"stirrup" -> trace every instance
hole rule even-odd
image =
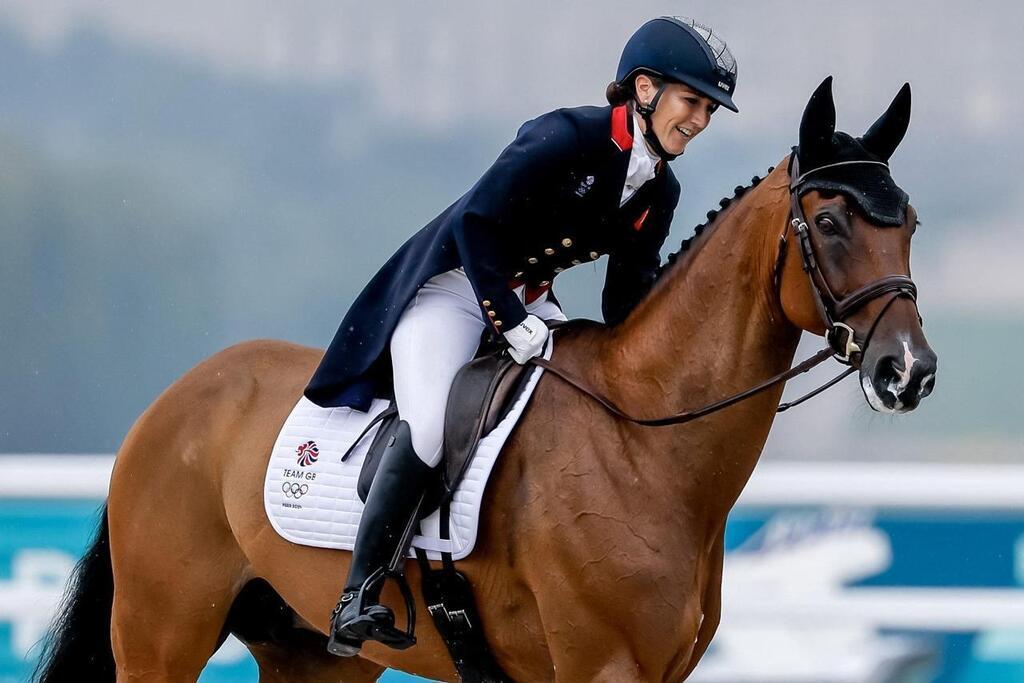
[[[328,652],[336,656],[345,657],[355,656],[360,652],[362,645],[362,640],[341,632],[337,624],[341,613],[360,593],[344,592],[339,601],[332,611],[329,626],[329,637],[327,645]]]
[[[354,596],[347,601],[344,594],[332,613],[331,630],[327,648],[330,653],[340,656],[353,656],[358,654],[364,641],[369,640],[379,642],[394,649],[404,650],[416,644],[415,629],[415,604],[411,590],[402,571],[380,568],[369,576]],[[398,584],[406,606],[407,628],[403,631],[395,626],[395,616],[391,609],[379,603],[365,605],[368,591],[376,589],[378,593],[389,577]],[[338,624],[342,614],[347,611],[356,613],[345,624]]]

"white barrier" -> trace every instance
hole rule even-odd
[[[895,586],[861,585],[862,580],[882,574],[891,566],[898,548],[878,519],[889,509],[897,512],[936,511],[938,520],[1020,519],[1024,506],[1024,465],[1004,465],[766,462],[759,465],[739,501],[739,517],[764,521],[753,541],[730,551],[725,562],[722,601],[722,625],[711,651],[694,674],[695,683],[855,683],[889,681],[888,672],[935,654],[923,639],[885,633],[889,630],[934,634],[977,632],[972,657],[1013,660],[1024,650],[1024,589],[1007,586]],[[106,496],[114,458],[109,455],[0,454],[0,500],[74,499],[100,500]],[[75,558],[30,543],[13,558],[10,579],[0,580],[0,623],[11,622],[13,650],[22,657],[43,631]],[[993,556],[1017,558],[1019,576],[1024,576],[1024,528],[1021,524],[1019,540],[982,555],[959,556],[955,538],[944,550],[946,561],[971,564],[989,562]],[[228,641],[235,649],[221,652],[225,661],[238,662],[245,656],[240,644]]]
[[[824,463],[766,462],[758,466],[737,503],[742,506],[853,506],[857,507],[1004,510],[1024,510],[1024,465],[1010,465],[850,463],[846,462]],[[37,498],[102,498],[106,496],[113,460],[112,455],[0,454],[0,498],[28,499]]]
[[[113,455],[97,454],[0,454],[0,498],[14,499],[65,498],[101,499],[106,497],[114,459]]]
[[[861,507],[996,510],[1024,510],[1024,466],[1000,464],[890,463],[820,463],[772,462],[759,465],[737,503],[748,506],[856,506]]]

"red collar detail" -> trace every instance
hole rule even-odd
[[[623,104],[613,108],[611,118],[611,139],[620,151],[624,151],[631,150],[633,143],[633,135],[630,133],[628,123],[629,109],[627,105]]]
[[[636,220],[633,225],[634,229],[638,231],[642,229],[643,224],[649,213],[650,207],[648,206],[643,212]]]

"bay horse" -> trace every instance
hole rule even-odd
[[[433,626],[420,627],[418,646],[400,652],[369,642],[355,659],[334,658],[325,652],[327,622],[346,574],[349,552],[292,545],[273,532],[263,509],[263,481],[272,444],[322,355],[320,350],[266,339],[234,345],[199,364],[164,391],[133,425],[117,454],[106,510],[95,542],[83,560],[36,676],[42,681],[194,681],[229,631],[246,643],[259,666],[261,681],[372,681],[387,667],[434,679],[457,680],[454,666]],[[677,681],[686,678],[706,651],[719,623],[725,520],[758,461],[782,395],[782,383],[735,405],[687,424],[648,428],[620,419],[557,377],[544,376],[495,468],[476,550],[458,565],[472,582],[490,646],[502,669],[516,681]],[[574,326],[558,333],[553,361],[635,413],[652,416],[703,405],[743,390],[790,368],[802,332],[826,332],[815,283],[807,276],[793,218],[787,157],[760,182],[738,190],[665,268],[650,292],[618,327]],[[891,276],[909,276],[910,237],[918,220],[911,205],[901,226],[872,224],[853,201],[851,192],[811,190],[796,200],[818,269],[832,291],[848,294]],[[869,403],[876,410],[905,413],[932,390],[937,359],[925,340],[914,297],[888,294],[868,297],[843,320],[864,347],[851,357]],[[801,125],[799,159],[838,141],[829,77],[810,98]],[[906,86],[860,142],[885,161],[899,143],[909,120],[909,90]],[[398,591],[389,583],[383,600],[398,607]],[[408,579],[417,586],[420,570],[409,562]]]

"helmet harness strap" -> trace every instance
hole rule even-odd
[[[655,132],[651,118],[656,108],[661,96],[665,89],[665,84],[662,84],[657,91],[649,104],[644,104],[639,99],[635,99],[635,104],[637,112],[641,115],[646,125],[646,129],[643,133],[644,138],[659,157],[667,162],[677,158],[680,154],[672,154],[666,151],[661,144]]]

